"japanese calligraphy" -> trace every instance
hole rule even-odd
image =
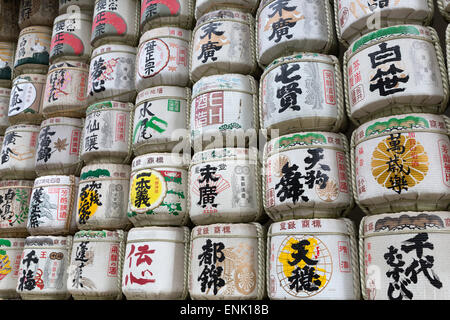
[[[76,268],[74,277],[72,280],[72,284],[74,288],[80,288],[78,287],[84,288],[86,284],[90,282],[90,280],[86,281],[84,281],[88,279],[83,279],[83,270],[86,264],[88,263],[89,259],[86,254],[88,250],[87,249],[89,242],[90,241],[82,241],[76,248],[75,258],[74,259],[74,263],[76,264]]]
[[[100,201],[101,195],[98,193],[102,186],[101,182],[92,181],[81,188],[79,198],[78,210],[79,222],[81,224],[86,224],[87,220],[97,211],[98,206],[102,206],[102,202]]]
[[[224,35],[225,31],[219,31],[218,28],[223,24],[219,22],[211,22],[202,27],[201,30],[204,33],[200,36],[200,40],[197,45],[196,50],[201,48],[201,52],[197,59],[198,60],[202,59],[201,63],[206,63],[210,59],[215,62],[218,59],[215,55],[216,52],[222,49],[223,46],[230,43]]]
[[[149,268],[153,261],[152,256],[157,251],[154,249],[150,249],[150,246],[148,244],[137,246],[135,244],[131,244],[129,252],[126,258],[128,262],[128,268],[137,267],[143,270],[138,273],[132,274],[134,273],[130,271],[125,277],[125,286],[130,282],[130,284],[145,285],[149,283],[155,283],[156,280],[153,276],[153,274]]]
[[[387,248],[388,250],[384,255],[385,260],[390,269],[386,272],[386,276],[391,280],[387,290],[387,294],[390,300],[400,300],[407,299],[411,300],[414,296],[413,292],[407,288],[411,284],[417,284],[421,275],[426,278],[431,285],[438,289],[442,289],[443,285],[438,276],[433,270],[435,260],[432,255],[425,255],[425,251],[434,250],[434,245],[430,242],[428,242],[429,238],[427,233],[420,233],[415,236],[402,242],[400,250],[392,245]],[[409,254],[413,256],[409,265],[407,265],[403,257]]]
[[[23,136],[18,135],[16,132],[12,131],[7,133],[4,138],[2,148],[1,163],[3,164],[9,161],[11,155],[13,155],[18,156],[18,155],[13,149],[9,147],[10,144],[15,145],[16,141],[16,138],[20,138]]]
[[[39,262],[39,259],[36,254],[36,250],[32,250],[27,253],[22,261],[23,268],[22,270],[22,274],[19,280],[18,285],[18,290],[23,291],[25,290],[30,291],[34,289],[37,285],[35,277],[35,271]]]
[[[304,174],[298,171],[299,167],[298,165],[294,164],[290,166],[288,161],[285,163],[281,170],[282,176],[278,184],[276,184],[275,189],[278,190],[277,196],[282,203],[290,198],[295,205],[300,199],[305,202],[309,202],[309,198],[304,194],[306,188],[311,189],[317,184],[321,190],[325,188],[329,179],[328,175],[324,172],[332,169],[327,165],[318,162],[324,158],[323,153],[324,151],[321,147],[316,149],[307,149],[309,156],[303,159],[306,165],[304,169]]]
[[[373,154],[372,161],[372,174],[379,183],[388,189],[400,194],[405,191],[414,186],[423,180],[428,170],[428,157],[422,145],[413,137],[408,137],[400,133],[392,133],[385,139],[379,143]]]
[[[100,122],[95,119],[91,120],[91,118],[88,123],[85,126],[85,131],[86,133],[84,147],[85,152],[93,151],[94,150],[98,150],[99,148],[97,138],[98,140],[98,133],[100,130]]]
[[[168,122],[167,122],[153,113],[150,109],[153,103],[146,101],[139,110],[139,113],[136,112],[136,114],[138,121],[135,125],[133,136],[134,141],[142,139],[147,140],[152,138],[154,133],[162,133],[166,131],[168,127]]]
[[[199,266],[203,266],[203,270],[200,275],[197,279],[200,283],[202,292],[208,292],[212,287],[213,293],[216,296],[221,287],[225,286],[225,281],[221,278],[223,270],[223,266],[217,266],[216,263],[225,261],[225,255],[223,251],[225,249],[225,245],[221,242],[213,242],[209,239],[207,239],[205,245],[202,246],[202,253],[198,255],[197,259],[199,260]]]
[[[31,228],[35,228],[39,227],[39,219],[41,216],[41,211],[40,206],[42,202],[43,192],[44,189],[45,188],[41,187],[34,190],[33,193],[30,205],[29,227]]]
[[[278,111],[280,114],[289,108],[295,111],[300,111],[300,107],[297,103],[297,95],[302,94],[302,89],[298,88],[299,84],[298,82],[302,77],[299,75],[292,76],[292,73],[300,69],[300,64],[293,64],[289,66],[288,64],[283,64],[280,68],[281,73],[277,74],[275,77],[275,82],[277,83],[281,82],[283,85],[282,87],[277,89],[276,97],[280,100],[280,108]]]
[[[202,206],[204,209],[208,205],[210,205],[215,208],[216,208],[218,204],[214,202],[215,198],[217,195],[217,186],[209,183],[213,182],[217,182],[220,178],[215,176],[217,169],[218,168],[210,166],[209,164],[204,167],[200,169],[200,177],[198,180],[199,184],[203,184],[199,188],[200,198],[197,204]]]
[[[377,90],[381,96],[388,96],[396,93],[405,91],[407,88],[399,86],[402,83],[407,83],[409,80],[409,76],[394,62],[401,62],[402,58],[400,48],[399,46],[388,47],[386,42],[379,44],[379,50],[368,54],[371,64],[372,69],[376,69],[376,73],[370,80],[370,91],[373,92]]]
[[[43,160],[44,162],[48,162],[48,161],[51,157],[52,151],[52,147],[51,149],[50,145],[52,141],[50,137],[55,135],[57,131],[50,131],[50,126],[46,126],[40,133],[39,135],[39,139],[37,156],[36,160],[39,161]]]
[[[294,36],[289,33],[291,28],[292,28],[296,25],[298,21],[304,19],[304,16],[300,14],[297,10],[297,6],[293,5],[289,6],[290,0],[276,0],[267,7],[273,11],[268,15],[269,19],[264,29],[266,31],[270,29],[272,30],[272,34],[268,37],[269,41],[274,39],[275,44],[281,41],[283,37],[289,40]]]

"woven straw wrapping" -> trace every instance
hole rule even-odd
[[[222,149],[213,149],[201,152],[195,153],[192,159],[189,170],[189,203],[188,211],[191,219],[194,224],[201,225],[215,223],[242,223],[259,221],[263,214],[263,208],[261,202],[261,182],[260,178],[261,166],[257,151],[253,148],[248,149],[240,148],[226,148]],[[213,203],[205,203],[201,194],[200,188],[204,187],[208,182],[203,181],[201,170],[206,170],[207,166],[210,166],[210,172],[214,181],[209,181],[210,185],[215,185],[217,196],[214,197]],[[218,205],[213,208],[213,204]]]
[[[185,226],[188,222],[188,174],[187,170],[189,163],[189,159],[174,153],[151,153],[134,158],[132,165],[132,170],[130,178],[130,195],[128,199],[128,219],[137,227],[154,225],[171,226]],[[142,201],[142,196],[146,196],[148,200],[146,203]]]
[[[326,131],[337,132],[346,125],[344,96],[342,86],[342,75],[338,59],[334,56],[330,56],[307,53],[301,53],[294,55],[280,58],[273,61],[270,65],[266,67],[260,81],[259,113],[260,119],[260,127],[268,130],[269,137],[271,130],[278,129],[278,134],[282,135],[302,131]],[[298,73],[292,73],[291,77],[301,75],[298,81],[302,93],[296,97],[301,101],[299,110],[287,109],[281,113],[280,101],[276,97],[275,89],[281,88],[281,84],[277,83],[275,79],[285,65],[287,65],[286,69],[291,69],[298,65],[302,71]],[[311,100],[312,95],[317,98]]]
[[[79,231],[74,236],[71,260],[70,265],[67,269],[68,276],[67,283],[67,287],[72,296],[76,300],[120,300],[122,297],[121,285],[127,232],[121,230],[110,231],[106,230],[100,231]],[[84,252],[87,261],[83,261],[83,257],[79,258],[80,252]]]
[[[360,223],[359,234],[359,250],[360,272],[362,295],[365,300],[386,300],[390,299],[413,300],[449,300],[449,294],[445,288],[449,286],[450,276],[448,269],[449,259],[447,252],[449,237],[449,222],[450,216],[449,212],[423,212],[417,211],[391,214],[382,214],[364,217]]]
[[[190,296],[193,300],[261,300],[266,296],[265,279],[265,255],[266,249],[265,242],[266,236],[264,228],[260,224],[252,222],[245,224],[214,224],[206,226],[197,226],[192,229],[190,249],[189,272],[189,281],[188,285]],[[205,286],[205,290],[202,290],[200,277],[204,268],[213,268],[201,262],[201,259],[197,257],[202,254],[204,245],[208,245],[208,241],[219,246],[223,255],[217,253],[218,259],[211,261],[216,268],[221,267],[223,271],[221,275],[224,281],[222,286],[216,287],[217,291],[214,295],[214,286]],[[206,281],[209,279],[204,279],[201,281]],[[219,244],[222,243],[223,247]]]
[[[43,100],[45,93],[46,76],[39,74],[22,74],[14,79],[9,103],[8,116],[8,120],[12,125],[17,124],[32,124],[39,125],[43,120]]]
[[[88,98],[87,100],[88,104],[109,100],[124,102],[134,101],[136,96],[135,83],[135,72],[136,48],[127,45],[111,44],[106,44],[93,50],[90,66],[87,94]],[[97,69],[104,65],[110,66],[99,73]]]
[[[186,133],[188,127],[187,123],[189,118],[190,108],[191,92],[190,88],[186,88],[171,86],[159,86],[146,89],[138,93],[136,101],[136,105],[133,112],[134,116],[132,136],[132,148],[135,156],[143,155],[148,153],[157,152],[178,152],[182,150],[188,149],[189,145],[188,137]],[[153,115],[149,116],[149,110]]]
[[[370,32],[369,26],[373,28],[372,24],[379,24],[375,27],[378,29],[388,26],[411,24],[428,26],[431,22],[434,14],[434,5],[433,0],[404,0],[400,2],[392,2],[382,8],[378,7],[376,11],[382,13],[382,17],[378,20],[376,15],[365,5],[363,10],[360,5],[353,6],[355,14],[347,7],[349,0],[334,0],[334,6],[335,26],[338,40],[343,46],[348,47],[354,41],[360,37]],[[351,15],[357,15],[353,22],[347,23]],[[346,28],[341,28],[341,22],[344,22]],[[347,32],[348,35],[344,36],[341,34]]]
[[[251,74],[257,72],[257,66],[255,54],[255,22],[252,15],[235,9],[229,9],[223,8],[223,10],[217,10],[206,14],[199,19],[192,33],[192,39],[190,43],[190,56],[189,61],[190,78],[193,83],[205,76],[230,73]],[[213,50],[213,57],[208,56],[212,51],[206,49],[209,41],[217,39],[222,45]],[[212,40],[207,40],[210,38],[204,35],[209,33],[211,29],[214,29]]]
[[[126,164],[130,163],[132,153],[131,148],[131,144],[133,124],[133,114],[132,110],[134,107],[132,103],[126,103],[114,101],[104,101],[92,105],[87,108],[82,137],[80,157],[86,164],[105,163],[109,163]]]
[[[0,219],[0,232],[2,236],[13,237],[25,237],[29,235],[26,228],[29,208],[30,197],[33,185],[33,180],[0,180],[0,196],[4,199],[13,197],[9,202],[9,210],[7,205]],[[6,204],[6,200],[2,203]]]
[[[156,4],[151,0],[141,0],[141,5],[140,26],[141,34],[149,30],[163,26],[175,26],[184,28],[188,30],[192,29],[194,21],[194,8],[195,0],[182,0],[178,1],[178,10],[176,11],[171,8],[168,11],[165,5],[158,3],[156,5],[156,11],[154,5]]]
[[[332,8],[329,1],[298,1],[295,5],[294,16],[281,16],[277,14],[273,14],[276,10],[269,8],[276,0],[261,1],[256,16],[257,27],[256,30],[256,53],[258,64],[263,68],[268,65],[274,60],[281,57],[286,56],[305,51],[327,54],[336,50],[337,44],[332,17]],[[274,36],[274,31],[272,26],[275,22],[274,17],[280,19],[290,19],[296,23],[288,30],[290,38]]]
[[[450,143],[448,135],[449,121],[447,117],[428,114],[408,114],[383,118],[369,122],[356,129],[353,133],[351,142],[352,184],[356,204],[367,214],[378,214],[392,212],[409,211],[446,210],[450,202],[450,182],[448,178],[448,150]],[[397,144],[399,148],[389,149],[393,144]],[[402,170],[395,170],[401,165]]]
[[[124,264],[122,283],[122,289],[124,294],[128,300],[185,300],[188,294],[187,287],[190,231],[188,227],[164,227],[152,226],[150,227],[134,228],[129,231],[127,242],[126,255],[127,259]],[[150,253],[151,260],[151,264],[146,263],[136,264],[136,260],[130,254],[132,250],[143,246],[147,246]],[[131,275],[149,281],[143,284],[131,281]],[[147,272],[143,274],[143,270],[150,270],[151,274]]]
[[[14,61],[16,53],[16,42],[5,42],[1,41],[0,44],[0,50],[3,64],[0,68],[0,88],[11,88],[13,75],[13,71]]]
[[[79,175],[83,163],[80,158],[80,152],[81,134],[83,126],[83,119],[61,117],[57,117],[48,119],[42,122],[39,134],[35,160],[35,168],[37,176],[48,175]]]
[[[162,85],[186,87],[190,85],[188,64],[189,62],[189,41],[191,37],[191,31],[173,26],[169,27],[163,27],[152,29],[146,32],[141,36],[139,45],[137,49],[135,72],[135,85],[137,91],[142,91],[148,88]]]
[[[0,134],[2,137],[5,131],[10,125],[8,118],[8,114],[10,98],[11,89],[4,88],[0,88]]]
[[[5,137],[3,142],[1,154],[2,154],[0,166],[0,176],[4,179],[33,179],[36,177],[35,166],[35,157],[37,144],[37,140],[40,128],[34,125],[15,125],[7,128],[5,132]]]
[[[32,26],[21,30],[17,44],[14,66],[14,75],[17,76],[23,73],[40,74],[47,74],[49,63],[49,57],[51,42],[52,30],[50,27],[40,26]]]
[[[46,82],[42,105],[44,117],[48,118],[57,116],[81,118],[85,117],[87,99],[86,95],[89,72],[89,65],[79,61],[71,60],[64,61],[55,63],[50,66]]]
[[[88,63],[92,50],[90,42],[90,36],[92,28],[92,14],[80,13],[70,13],[59,15],[55,20],[53,26],[52,39],[52,43],[50,51],[50,62],[53,63],[69,60],[77,60]]]
[[[137,44],[139,33],[140,0],[125,0],[113,2],[112,0],[106,0],[105,8],[98,6],[98,3],[103,0],[96,0],[95,2],[93,14],[93,22],[91,36],[91,44],[94,49],[107,44],[122,44],[135,47]],[[126,27],[125,32],[119,34],[120,27],[118,28],[117,24],[121,25],[125,23]],[[104,32],[100,24],[111,25],[111,27],[105,27],[111,32]],[[105,17],[105,19],[97,18],[99,15]],[[119,23],[115,21],[119,19]],[[99,24],[95,24],[98,20]]]
[[[258,0],[234,0],[230,1],[220,0],[199,0],[195,2],[195,17],[197,20],[207,13],[213,11],[219,10],[225,7],[228,8],[235,8],[241,11],[250,13],[254,16],[256,12],[260,1]]]
[[[72,176],[53,175],[36,178],[30,198],[30,203],[28,215],[27,228],[28,233],[33,236],[42,235],[67,235],[75,233],[76,229],[76,220],[75,199],[77,194],[79,178]]]
[[[258,113],[258,83],[251,75],[231,74],[205,76],[193,85],[193,95],[190,107],[190,130],[191,144],[195,152],[208,149],[227,147],[251,147],[256,145],[256,136],[259,128]],[[213,105],[208,101],[214,101]],[[211,110],[209,114],[206,110]]]
[[[25,1],[21,0],[20,4],[18,22],[20,29],[23,29],[30,26],[46,26],[51,27],[58,13],[58,0],[47,0],[29,1]]]
[[[266,270],[266,278],[269,298],[275,300],[291,299],[346,300],[360,300],[360,290],[358,252],[355,227],[353,222],[349,219],[342,219],[313,219],[291,220],[275,223],[270,226],[267,238]],[[297,267],[304,270],[312,267],[319,281],[312,285],[316,290],[309,291],[300,287],[298,291],[294,286],[290,288],[292,282],[288,279],[296,274],[294,272]],[[311,264],[301,260],[293,266],[289,263],[295,261],[295,251],[291,246],[304,241],[308,241],[307,254],[311,254]]]
[[[346,98],[346,106],[347,114],[352,122],[356,125],[378,118],[393,115],[420,112],[440,114],[445,111],[449,98],[448,76],[444,57],[437,33],[433,28],[407,25],[385,28],[370,34],[353,43],[344,55],[344,90]],[[405,56],[402,60],[402,68],[409,77],[405,84],[400,82],[400,87],[406,89],[405,91],[393,93],[384,98],[379,96],[379,91],[370,94],[369,72],[370,67],[363,67],[370,64],[370,59],[362,60],[362,51],[373,47],[374,51],[380,50],[379,46],[385,42],[390,46],[399,45]],[[368,96],[351,105],[352,96],[350,91],[348,70],[353,61],[359,62],[359,69],[362,75],[362,89]],[[412,58],[420,52],[427,58],[428,65],[422,65],[422,55],[417,61]],[[355,112],[361,113],[356,117]],[[357,90],[356,84],[353,90]]]
[[[19,280],[17,284],[16,290],[23,300],[65,300],[70,298],[70,294],[67,289],[67,267],[69,266],[72,248],[72,236],[61,237],[47,236],[30,236],[25,239],[25,244],[23,252],[23,256],[27,258],[22,260],[20,264],[19,275]],[[21,279],[26,280],[23,273],[27,274],[30,272],[36,276],[35,287],[30,287],[22,285]],[[28,258],[35,259],[28,265]]]
[[[77,226],[80,230],[98,230],[109,229],[107,230],[121,229],[126,230],[131,224],[128,219],[126,214],[127,210],[127,203],[129,192],[129,183],[131,167],[128,165],[101,163],[86,165],[81,171],[77,201],[77,218],[76,222]],[[98,195],[98,201],[90,201],[92,195],[95,199]]]
[[[25,240],[25,238],[6,238],[2,236],[0,239],[0,259],[3,263],[0,269],[1,280],[0,281],[0,299],[17,299],[20,297],[16,291],[16,287],[19,275],[18,271]]]
[[[264,149],[263,172],[262,176],[264,209],[271,219],[275,221],[303,218],[336,218],[347,215],[353,207],[353,196],[350,175],[350,160],[347,139],[343,133],[311,132],[303,132],[295,134],[286,135],[268,142]],[[298,199],[286,196],[288,191],[282,188],[297,188],[282,184],[278,187],[275,186],[286,179],[283,169],[295,169],[295,165],[298,169],[293,171],[308,176],[308,172],[313,173],[314,180],[298,180],[304,186],[299,192]],[[323,160],[313,163],[314,154],[323,156]],[[315,174],[318,170],[328,178],[321,179]]]

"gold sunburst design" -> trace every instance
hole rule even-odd
[[[315,186],[315,190],[320,199],[326,202],[331,202],[335,201],[338,197],[339,193],[339,188],[335,181],[331,179],[329,179],[326,184],[325,188],[321,189],[319,184]]]
[[[401,134],[392,134],[380,142],[373,152],[371,162],[372,174],[375,179],[381,186],[394,191],[400,194],[403,190],[407,190],[419,184],[425,177],[428,172],[429,166],[429,159],[422,144],[414,138]]]
[[[285,155],[280,154],[280,155],[273,160],[272,165],[272,169],[273,175],[277,177],[281,177],[283,175],[282,170],[282,169],[286,163],[289,163],[289,158]]]

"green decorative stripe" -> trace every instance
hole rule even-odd
[[[285,148],[296,145],[309,145],[317,143],[323,144],[328,142],[325,136],[321,134],[315,133],[309,133],[304,135],[300,134],[295,134],[291,136],[285,137],[280,138],[276,144],[275,143],[275,148]]]
[[[416,27],[412,26],[393,26],[395,27],[390,27],[378,30],[367,35],[362,37],[354,43],[352,50],[354,52],[367,43],[378,38],[387,36],[392,35],[403,34],[420,35],[420,31]]]
[[[94,170],[91,170],[82,174],[81,173],[80,180],[82,180],[90,178],[98,178],[102,176],[105,177],[109,177],[111,176],[109,171],[105,169],[98,169]]]
[[[81,231],[79,231],[73,236],[76,238],[88,237],[93,238],[106,238],[106,233],[107,232],[103,231],[84,230]]]
[[[377,122],[367,128],[365,134],[366,137],[370,136],[374,134],[379,134],[389,130],[402,128],[403,129],[409,129],[415,127],[428,128],[430,127],[429,122],[425,118],[413,116],[408,116],[404,118],[391,118],[384,122]]]
[[[87,108],[86,113],[90,113],[90,112],[104,108],[112,108],[112,102],[108,101],[106,101],[97,103],[91,105]]]
[[[243,127],[239,124],[234,122],[235,123],[225,124],[221,125],[219,128],[220,131],[230,130],[235,129],[239,129]]]
[[[4,239],[0,239],[0,247],[11,247],[11,243],[10,240]],[[4,250],[0,250],[0,254],[2,255],[6,255],[6,251]]]

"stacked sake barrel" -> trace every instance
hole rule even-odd
[[[76,200],[75,222],[78,230],[74,235],[70,263],[67,267],[67,290],[75,300],[97,299],[101,300],[122,299],[121,287],[127,231],[131,224],[127,217],[127,203],[129,187],[131,151],[132,110],[136,94],[134,79],[137,40],[139,36],[138,20],[140,7],[138,1],[99,0],[95,1],[80,0],[64,3],[69,9],[74,5],[78,7],[82,17],[87,17],[88,28],[83,32],[89,46],[89,63],[81,86],[85,89],[83,109],[79,109],[80,115],[84,117],[79,155],[82,162]]]
[[[336,53],[337,44],[332,17],[332,4],[328,1],[275,1],[261,1],[257,14],[257,57],[259,65],[264,68],[259,87],[259,116],[261,129],[266,132],[268,140],[264,147],[263,156],[262,192],[264,209],[273,221],[268,230],[267,241],[267,290],[269,299],[334,299],[352,300],[360,298],[356,237],[355,228],[352,221],[344,216],[352,209],[353,200],[350,176],[350,159],[347,137],[342,133],[346,124],[341,68]]]
[[[448,258],[443,247],[449,238],[449,219],[450,189],[448,169],[449,121],[443,114],[448,104],[448,77],[443,54],[436,31],[428,25],[433,15],[433,1],[397,1],[381,6],[381,2],[373,3],[370,8],[356,6],[350,1],[336,1],[336,27],[341,40],[349,46],[344,54],[344,81],[348,116],[357,127],[353,132],[351,141],[352,185],[355,201],[367,216],[362,219],[359,230],[359,253],[362,295],[364,299],[393,300],[421,300],[450,299],[444,288],[450,281],[450,274],[447,267]],[[378,24],[378,30],[372,31],[374,24]],[[366,18],[374,22],[365,24]]]
[[[21,1],[18,13],[18,24],[21,30],[18,38],[14,66],[14,74],[8,108],[8,121],[11,126],[6,129],[4,142],[2,146],[2,162],[0,166],[2,190],[4,205],[8,210],[0,232],[10,236],[23,237],[19,239],[7,239],[11,248],[17,250],[17,244],[22,245],[23,251],[20,258],[14,265],[15,285],[4,289],[10,297],[20,297],[24,299],[67,299],[70,295],[66,286],[68,266],[72,247],[72,235],[76,232],[75,215],[75,204],[79,172],[81,168],[80,149],[83,111],[85,107],[85,83],[91,44],[83,36],[90,31],[90,25],[86,25],[81,12],[66,11],[62,4],[58,8],[58,1],[34,1]]]
[[[194,152],[189,169],[189,216],[195,226],[191,232],[189,278],[189,291],[191,299],[226,300],[250,300],[261,299],[266,296],[265,273],[265,234],[262,204],[260,172],[261,164],[257,146],[259,124],[258,117],[258,78],[260,73],[256,58],[256,43],[255,14],[260,1],[219,1],[203,0],[196,2],[195,11],[196,22],[190,46],[190,78],[193,82],[189,121],[189,138]]]
[[[129,300],[187,299],[187,273],[189,244],[188,211],[187,193],[188,183],[187,169],[190,161],[190,149],[187,137],[188,106],[191,93],[188,68],[194,1],[158,2],[147,0],[141,0],[138,16],[137,27],[140,32],[135,53],[136,57],[131,77],[137,95],[132,108],[132,121],[130,125],[129,138],[134,157],[128,174],[127,207],[127,218],[132,225],[127,237],[121,286],[124,296]]]

